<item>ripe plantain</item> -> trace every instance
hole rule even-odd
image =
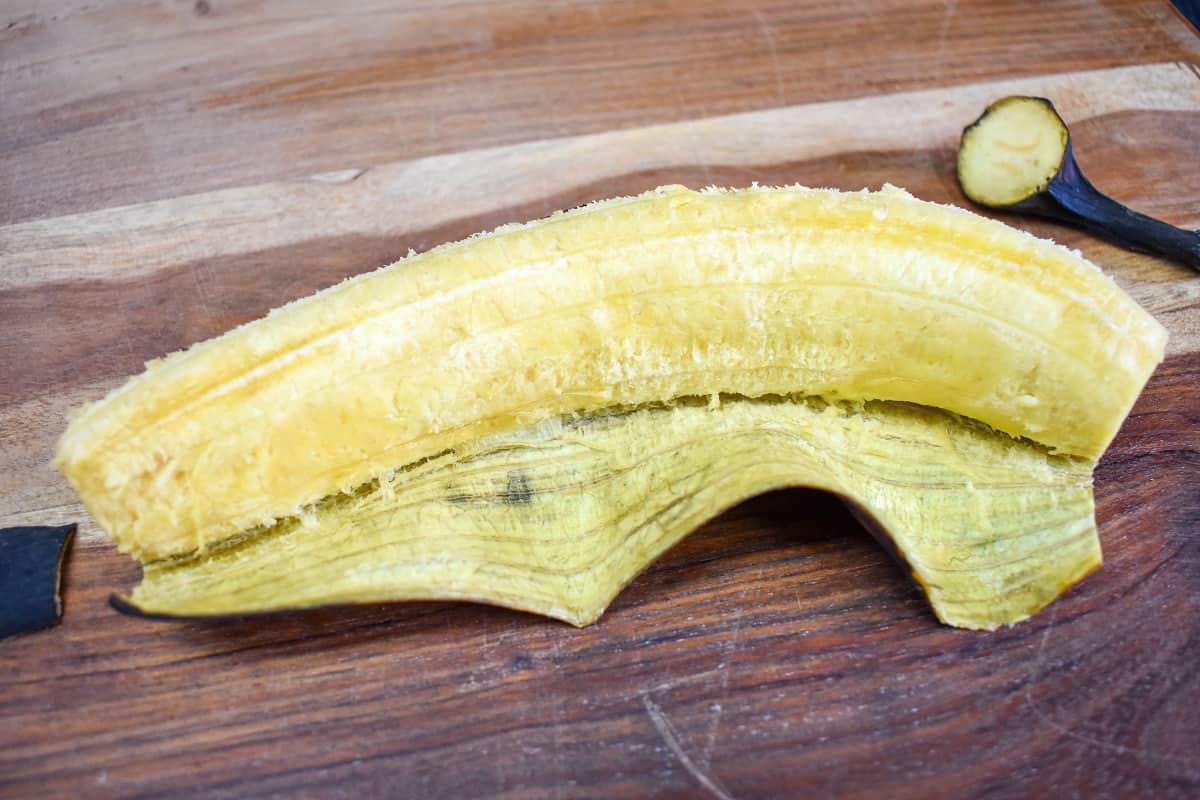
[[[55,459],[104,531],[148,565],[133,604],[153,613],[205,615],[354,600],[463,597],[534,610],[581,624],[593,621],[620,587],[672,542],[732,502],[770,487],[800,483],[840,492],[869,513],[890,536],[946,623],[985,628],[1024,619],[1100,562],[1091,512],[1090,472],[1163,354],[1166,332],[1101,272],[1076,254],[960,209],[921,202],[897,189],[849,194],[796,187],[700,192],[666,186],[641,196],[607,201],[431,250],[342,284],[160,362],[72,419]]]

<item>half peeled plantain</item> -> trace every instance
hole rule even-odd
[[[642,196],[608,201],[432,250],[342,284],[162,361],[72,419],[56,461],[107,534],[146,563],[146,578],[132,602],[154,613],[206,615],[358,600],[461,597],[533,610],[580,624],[594,620],[621,586],[675,540],[728,505],[766,488],[794,484],[819,486],[849,497],[885,529],[945,622],[983,629],[1024,619],[1100,562],[1091,513],[1090,472],[1163,354],[1166,332],[1097,268],[1067,250],[958,209],[918,201],[898,189],[848,194],[799,188],[699,192],[668,186]]]

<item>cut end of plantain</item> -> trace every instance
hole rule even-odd
[[[968,198],[982,205],[1001,208],[1013,206],[1046,190],[1061,168],[1069,143],[1069,130],[1050,101],[1041,97],[1010,96],[992,103],[975,122],[964,130],[957,159],[958,180]]]
[[[1090,466],[1111,440],[1164,351],[1166,332],[1102,272],[1073,252],[957,208],[922,202],[899,190],[849,193],[793,187],[701,192],[665,187],[638,197],[606,201],[437,248],[278,309],[263,319],[167,358],[73,418],[59,445],[57,462],[104,531],[146,563],[146,580],[127,602],[149,613],[206,616],[343,602],[428,598],[468,599],[521,608],[581,624],[594,620],[617,591],[661,551],[704,520],[748,495],[788,484],[822,487],[854,500],[888,531],[944,621],[984,629],[1027,617],[1100,561],[1091,520]]]

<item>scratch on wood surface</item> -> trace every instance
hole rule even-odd
[[[348,183],[356,180],[368,171],[369,168],[347,168],[349,169],[338,170],[322,173],[315,174],[307,177],[307,180],[331,184]]]
[[[780,105],[786,105],[786,94],[784,90],[782,68],[777,49],[774,30],[759,8],[751,4],[750,8],[756,29],[766,45],[773,76],[776,102]]]
[[[719,700],[709,707],[711,714],[702,760],[706,768],[710,767],[712,754],[717,742],[724,706],[728,702],[730,673],[729,667],[737,653],[741,636],[743,609],[741,603],[749,589],[742,590],[738,597],[739,605],[735,612],[735,619],[732,633],[722,649],[721,660],[718,666],[720,689]],[[761,568],[757,580],[761,580]]]
[[[1084,734],[1053,719],[1041,709],[1031,693],[1031,687],[1035,679],[1041,675],[1046,643],[1057,620],[1059,607],[1056,603],[1051,609],[1050,617],[1041,634],[1030,679],[1026,682],[1023,694],[1024,703],[1041,721],[1069,738],[1109,751],[1141,758],[1155,758],[1178,762],[1190,770],[1196,765],[1195,759],[1175,753],[1157,751],[1152,753],[1139,748],[1130,747]]]
[[[215,309],[213,302],[213,293],[210,286],[211,280],[211,274],[202,262],[192,261],[188,271],[195,289],[195,297],[206,316],[212,316]]]
[[[703,762],[706,768],[711,768],[711,759],[717,740],[717,735],[719,731],[725,703],[727,699],[727,687],[728,681],[727,672],[722,672],[722,692],[720,702],[711,703],[708,710],[711,712],[709,728],[703,753]]]
[[[554,719],[551,728],[551,732],[553,751],[553,761],[556,775],[560,779],[555,781],[553,798],[561,798],[563,789],[563,777],[568,773],[568,768],[564,766],[562,731],[569,724],[561,693],[553,693]],[[559,669],[562,662],[561,657],[561,637],[552,634],[551,638],[553,651],[552,660],[555,669]]]
[[[732,796],[711,777],[701,770],[691,758],[681,744],[678,733],[667,717],[648,695],[642,695],[642,702],[654,726],[665,743],[689,774],[699,782],[712,796],[725,800],[735,800]]]
[[[948,35],[951,24],[957,14],[958,8],[958,0],[945,0],[945,9],[939,30],[936,61],[940,70],[943,61],[948,39]]]
[[[687,139],[693,163],[701,168],[705,182],[709,185],[715,185],[716,181],[710,163],[710,159],[705,152],[704,138],[698,135],[694,129],[688,129]],[[685,106],[685,99],[682,92],[676,83],[675,92],[677,106],[682,110]]]
[[[695,673],[682,678],[671,678],[648,687],[621,694],[617,697],[622,700],[628,700],[649,695],[655,695],[682,687],[708,683],[710,678],[720,672],[719,668]]]

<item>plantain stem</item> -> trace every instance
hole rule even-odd
[[[1082,173],[1073,155],[1073,149],[1069,142],[1062,166],[1045,193],[1051,200],[1040,214],[1074,225],[1131,250],[1160,256],[1200,270],[1200,231],[1185,230],[1132,210],[1099,191]]]

